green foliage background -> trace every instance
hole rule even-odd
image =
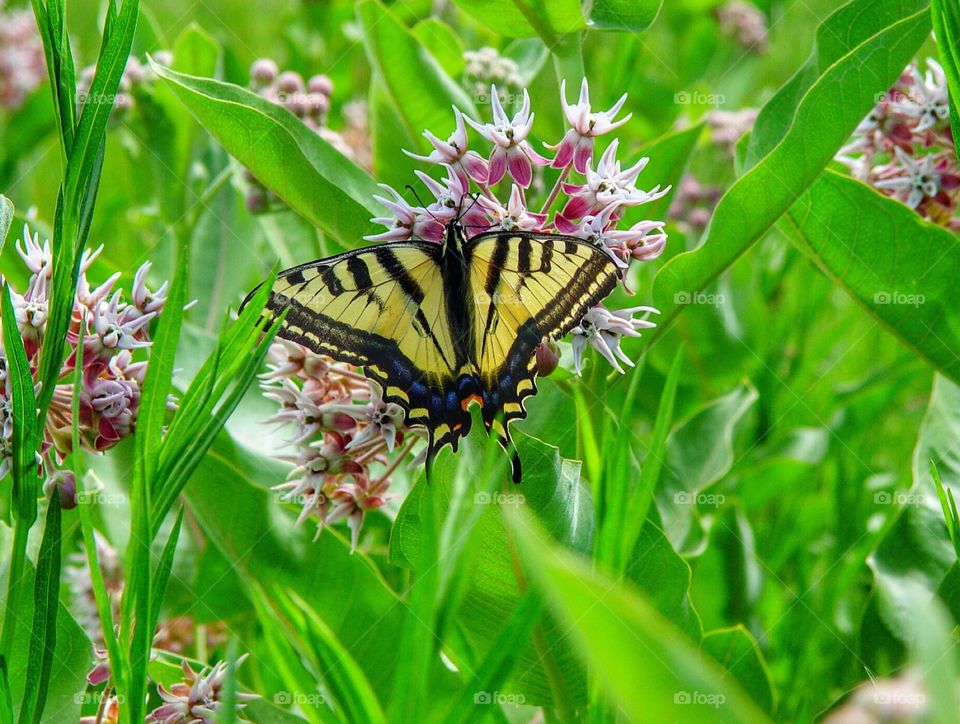
[[[621,2],[454,1],[435,19],[433,2],[269,2],[179,1],[141,5],[132,53],[172,49],[175,59],[132,114],[106,128],[103,168],[88,238],[107,247],[90,274],[121,272],[127,289],[135,268],[149,258],[155,279],[177,278],[182,298],[198,302],[157,339],[153,416],[130,442],[103,457],[71,462],[93,471],[120,503],[40,515],[56,524],[64,557],[96,526],[121,549],[129,539],[155,542],[127,549],[127,576],[140,582],[140,617],[187,615],[199,624],[225,621],[235,652],[250,652],[235,685],[264,696],[246,710],[252,721],[531,720],[540,706],[552,720],[741,721],[819,719],[866,679],[915,671],[927,688],[933,718],[949,722],[957,710],[955,628],[960,619],[956,527],[940,504],[960,475],[960,335],[957,237],[837,171],[831,158],[911,58],[935,55],[929,3],[917,0],[758,2],[770,19],[769,50],[750,54],[719,33],[712,0]],[[504,487],[501,456],[474,437],[460,455],[441,457],[437,483],[402,479],[388,516],[369,515],[357,554],[338,527],[314,537],[270,491],[287,473],[272,457],[284,439],[262,430],[272,406],[242,388],[259,368],[252,316],[221,333],[226,311],[273,269],[354,247],[373,229],[375,180],[401,186],[414,180],[414,165],[399,149],[426,151],[420,130],[449,131],[451,102],[475,112],[461,85],[462,49],[491,45],[522,61],[543,141],[561,137],[558,76],[588,76],[595,106],[606,108],[626,91],[634,117],[619,135],[629,158],[651,155],[643,182],[677,185],[686,169],[726,190],[702,239],[669,225],[668,252],[641,275],[637,300],[662,309],[659,329],[625,346],[639,364],[623,378],[591,363],[581,382],[561,370],[530,404],[519,445],[527,474],[520,489]],[[53,221],[62,165],[54,102],[44,86],[16,114],[0,117],[0,190],[15,202],[14,234],[31,208],[31,227],[62,241]],[[39,523],[33,531],[8,667],[14,712],[25,686],[47,688],[43,719],[61,722],[91,711],[82,691],[90,644],[68,611],[68,593],[44,609],[57,636],[48,687],[25,668],[35,608],[33,570],[50,566],[53,543],[40,547]],[[343,104],[359,97],[369,102],[374,177],[353,165],[288,114],[245,90],[250,62],[265,55],[305,74],[326,73],[335,82],[331,128],[341,127]],[[702,120],[713,105],[678,102],[679,94],[732,108],[763,107],[755,127],[730,160],[708,144]],[[128,690],[179,680],[176,660],[146,658],[147,639],[119,640]],[[67,24],[78,68],[96,59],[104,20],[97,2],[68,4]],[[245,210],[239,165],[253,170],[291,209],[255,218]],[[162,401],[174,366],[173,386],[188,395],[162,440]],[[9,242],[0,269],[15,288],[25,277]],[[915,307],[878,303],[884,292],[922,297]],[[181,503],[170,559],[161,554]],[[18,503],[4,481],[7,512]],[[483,493],[506,504],[475,505]],[[689,305],[690,294],[717,302]]]

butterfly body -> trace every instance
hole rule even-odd
[[[442,243],[411,241],[370,246],[280,272],[266,304],[265,315],[271,319],[287,311],[279,335],[321,354],[362,367],[366,375],[381,385],[384,400],[401,405],[408,425],[424,425],[428,432],[427,465],[447,443],[454,449],[471,428],[470,406],[479,404],[484,427],[508,446],[510,421],[525,418],[524,400],[536,392],[535,348],[544,340],[558,338],[574,327],[590,307],[598,303],[614,288],[620,271],[606,251],[574,237],[526,232],[489,232],[467,239],[460,224],[449,224]],[[519,460],[514,456],[514,480],[519,483]]]

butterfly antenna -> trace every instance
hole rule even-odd
[[[443,222],[432,214],[427,206],[423,204],[423,203],[415,189],[412,185],[408,184],[404,187],[412,193],[418,204],[433,220],[440,224],[445,226],[444,222]]]

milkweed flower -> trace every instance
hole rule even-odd
[[[640,337],[639,330],[654,328],[656,324],[646,319],[633,319],[637,313],[656,314],[660,312],[653,307],[643,306],[610,311],[601,304],[590,309],[579,325],[571,331],[575,371],[580,375],[584,348],[590,346],[597,350],[610,364],[614,369],[623,374],[619,361],[632,367],[634,364],[621,348],[622,337]]]
[[[949,100],[946,79],[942,68],[935,60],[927,58],[927,72],[921,73],[916,63],[909,64],[892,88],[879,99],[877,104],[858,126],[851,139],[836,155],[836,160],[846,166],[853,177],[902,202],[927,219],[956,231],[960,229],[960,220],[956,215],[960,193],[960,176],[954,142],[949,122]]]
[[[738,44],[750,52],[763,53],[768,47],[768,30],[766,18],[762,11],[751,3],[743,0],[731,0],[718,8],[716,12],[721,31],[725,35],[736,40]]]
[[[43,48],[32,10],[19,8],[4,11],[0,8],[0,108],[15,110],[21,106],[29,94],[42,84],[47,77]]]
[[[496,91],[496,87],[491,85],[491,102],[493,113],[493,123],[481,124],[465,116],[465,120],[484,138],[494,145],[488,161],[489,171],[487,183],[493,185],[499,182],[504,176],[508,169],[513,180],[523,188],[529,187],[532,179],[532,168],[534,164],[542,166],[547,164],[548,160],[536,153],[526,139],[534,121],[534,115],[530,110],[530,101],[528,93],[524,89],[522,105],[512,118],[507,117]]]
[[[566,119],[570,127],[559,144],[549,147],[557,151],[551,165],[555,168],[562,168],[572,163],[576,171],[582,174],[586,174],[588,163],[593,154],[595,138],[608,133],[626,124],[632,116],[632,112],[617,121],[613,121],[626,102],[627,94],[623,94],[620,98],[608,111],[592,113],[589,97],[589,89],[587,79],[583,78],[581,85],[579,98],[577,104],[566,104],[565,80],[561,82],[561,95]]]
[[[69,349],[48,410],[40,463],[52,481],[63,457],[72,450],[74,426],[78,429],[81,447],[92,452],[104,451],[130,435],[135,429],[150,344],[149,325],[162,312],[166,299],[166,283],[152,292],[146,281],[149,262],[139,269],[135,277],[133,301],[127,301],[122,292],[114,289],[120,275],[116,273],[97,286],[91,284],[87,275],[92,263],[102,251],[101,247],[84,253],[79,266],[80,274],[71,320],[66,339]],[[22,294],[12,291],[11,298],[14,314],[31,370],[35,375],[46,330],[52,263],[50,246],[25,226],[22,239],[16,243],[17,252],[30,274]],[[12,427],[9,415],[10,382],[5,353],[0,358],[1,376],[0,395],[0,478],[9,473]],[[81,358],[80,390],[74,388],[74,372]],[[79,418],[73,418],[74,397],[79,400]]]
[[[403,150],[412,159],[424,162],[451,166],[465,177],[481,184],[487,183],[489,174],[486,161],[475,151],[468,148],[468,140],[465,121],[462,113],[454,106],[455,129],[445,142],[441,140],[427,129],[422,134],[435,148],[427,155],[419,155]]]
[[[185,659],[182,663],[184,680],[169,687],[158,685],[158,694],[165,703],[149,713],[144,721],[154,724],[188,724],[213,723],[221,720],[224,706],[222,699],[223,695],[223,687],[227,673],[227,661],[221,661],[212,667],[195,672]],[[257,695],[237,690],[234,694],[235,700],[235,713],[239,714],[246,706],[248,701],[261,698]],[[245,653],[236,660],[235,668],[239,667],[249,655]]]

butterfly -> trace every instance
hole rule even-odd
[[[447,444],[455,451],[471,427],[470,405],[479,404],[484,427],[508,450],[512,450],[512,478],[519,484],[522,475],[519,458],[510,440],[509,423],[526,417],[525,400],[536,393],[536,349],[541,342],[562,337],[580,322],[585,313],[610,293],[621,275],[615,260],[602,247],[571,236],[520,231],[489,231],[467,238],[459,221],[447,224],[442,242],[410,241],[373,245],[280,271],[265,302],[264,323],[272,323],[281,313],[287,312],[277,335],[339,361],[362,367],[366,376],[381,385],[384,400],[402,407],[407,425],[423,425],[428,433],[427,474],[437,453]]]

